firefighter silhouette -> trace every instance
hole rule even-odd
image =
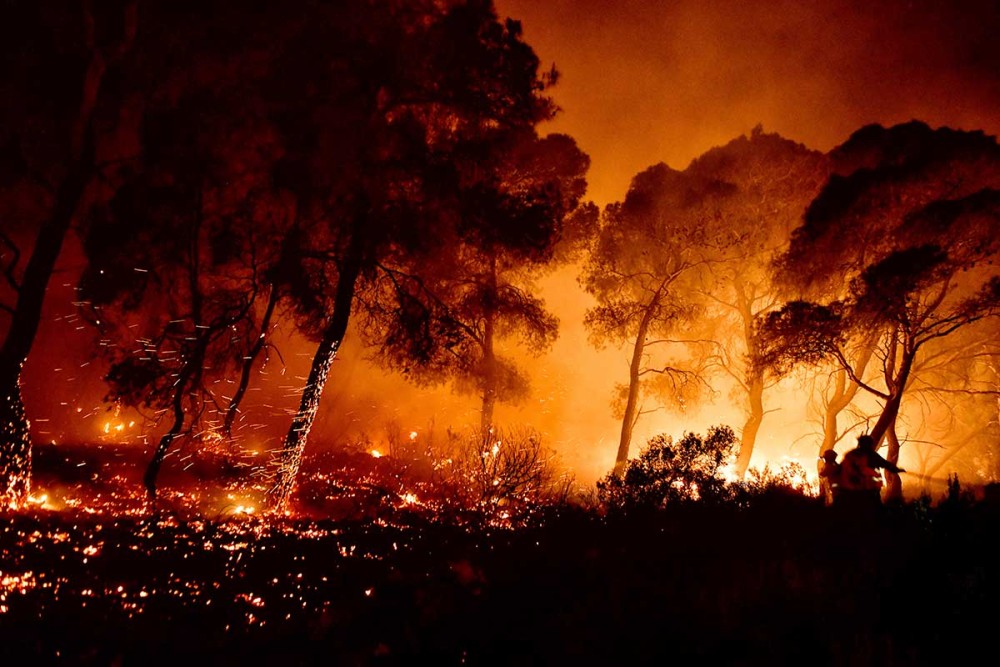
[[[840,466],[840,492],[845,499],[851,498],[853,502],[862,502],[866,504],[880,504],[883,481],[882,469],[896,473],[905,472],[903,469],[888,461],[875,451],[875,442],[869,434],[858,436],[858,446],[845,454]]]

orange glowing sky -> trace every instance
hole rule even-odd
[[[865,123],[891,124],[917,118],[930,124],[982,130],[995,136],[1000,130],[1000,5],[994,0],[817,0],[758,0],[497,0],[498,14],[521,19],[526,37],[547,67],[554,62],[563,77],[552,93],[563,111],[550,129],[571,134],[592,158],[590,197],[601,205],[622,198],[633,174],[660,160],[680,169],[698,155],[752,129],[756,124],[817,149],[828,150]]]

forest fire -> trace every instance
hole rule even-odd
[[[6,2],[0,12],[0,535],[0,663],[577,664],[936,664],[990,651],[1000,555],[993,539],[1000,520],[1000,86],[999,15],[993,2],[827,0],[811,3],[422,0],[311,2]]]

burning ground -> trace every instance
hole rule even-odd
[[[570,505],[551,506],[517,530],[452,523],[419,513],[397,513],[388,520],[339,521],[233,515],[208,519],[162,511],[132,517],[126,512],[36,509],[7,516],[0,537],[0,656],[48,663],[109,664],[194,660],[230,664],[279,660],[292,664],[526,664],[633,664],[657,661],[770,664],[807,660],[824,664],[925,664],[987,650],[997,591],[996,507],[954,498],[935,507],[920,503],[894,509],[870,522],[839,515],[807,498],[782,495],[745,507],[694,506],[628,518],[601,516]]]
[[[841,513],[807,493],[776,484],[733,503],[677,503],[664,510],[607,511],[564,499],[537,503],[515,521],[480,504],[461,511],[415,473],[367,452],[304,463],[302,490],[284,516],[264,515],[246,504],[253,489],[197,479],[195,467],[179,467],[165,476],[175,490],[153,508],[137,489],[140,465],[122,477],[136,450],[107,446],[41,448],[37,460],[39,493],[28,509],[6,514],[0,541],[0,653],[7,660],[76,664],[133,664],[154,660],[242,664],[278,660],[291,664],[566,664],[635,664],[656,661],[768,664],[807,660],[824,664],[923,664],[969,656],[988,648],[997,588],[995,532],[1000,516],[995,498],[976,500],[955,485],[949,495],[886,508],[880,515]],[[391,481],[404,482],[425,496],[401,494]],[[340,512],[341,520],[309,518]]]

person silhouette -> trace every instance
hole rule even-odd
[[[881,504],[881,492],[883,481],[881,470],[888,470],[895,473],[906,471],[876,453],[874,440],[868,433],[858,437],[857,447],[846,453],[841,464],[840,485],[842,493],[860,504],[876,506]]]
[[[820,460],[824,462],[820,466],[819,473],[821,491],[827,505],[831,505],[837,501],[840,495],[841,477],[841,465],[837,461],[837,453],[832,449],[828,449],[822,453]]]

